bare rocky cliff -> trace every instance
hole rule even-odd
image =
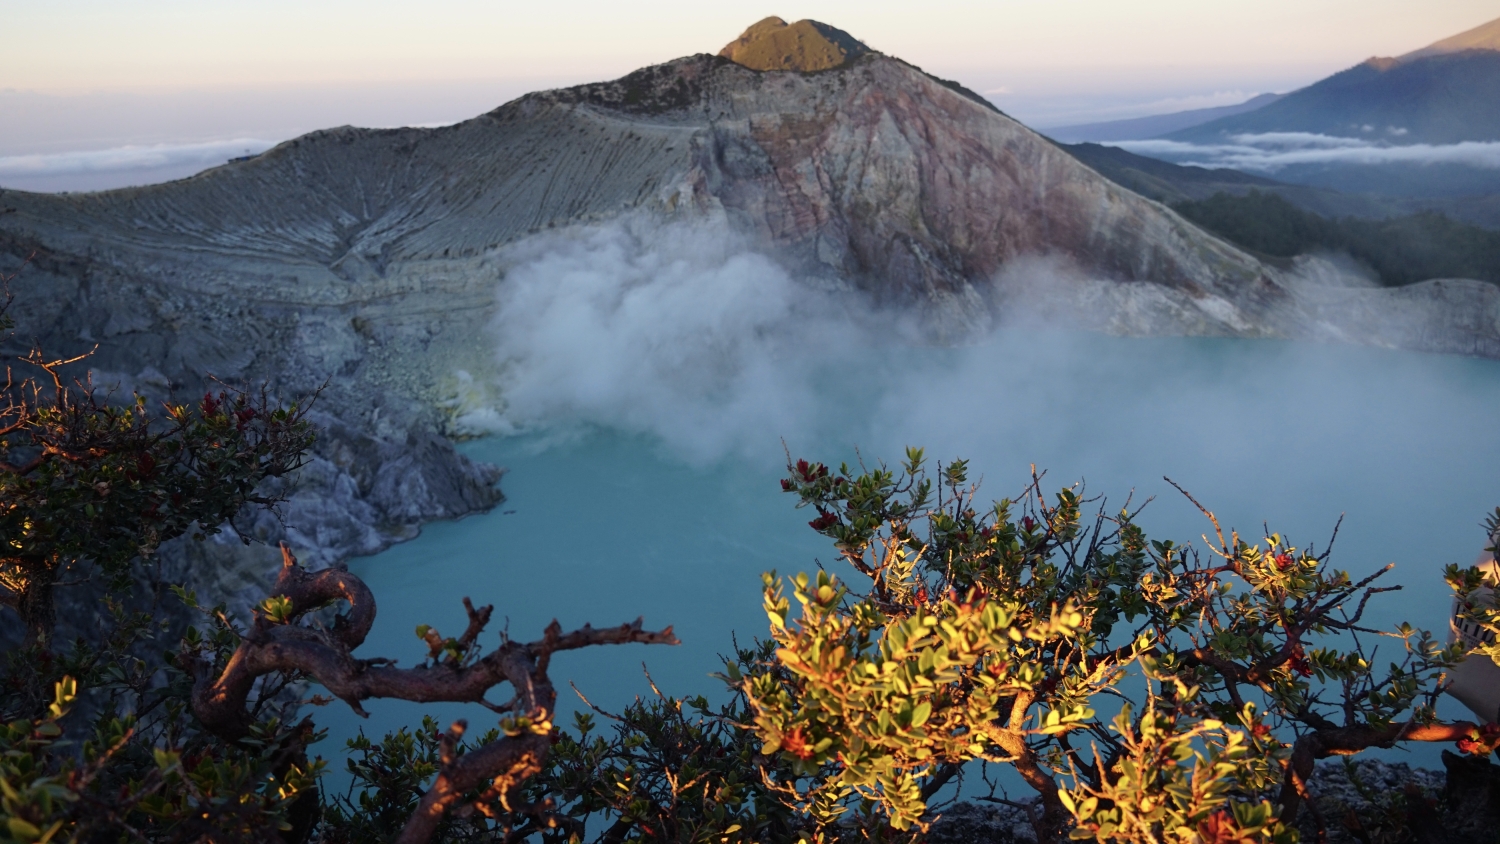
[[[958,342],[1012,314],[1040,314],[1118,333],[1322,337],[1500,357],[1500,302],[1486,290],[1380,291],[1309,284],[1271,268],[1102,176],[965,90],[893,58],[870,52],[822,72],[759,72],[718,56],[699,55],[648,68],[612,82],[529,95],[472,120],[442,129],[327,129],[179,182],[76,196],[0,192],[0,251],[7,270],[36,255],[14,284],[20,324],[59,352],[98,344],[92,364],[100,381],[152,393],[201,390],[205,373],[236,384],[268,379],[282,394],[296,395],[329,384],[321,405],[331,424],[301,506],[295,502],[284,529],[333,558],[371,551],[428,521],[493,505],[495,472],[458,457],[444,438],[455,408],[475,401],[497,366],[487,332],[511,250],[534,233],[625,217],[721,221],[812,284],[912,313],[937,342]],[[1044,276],[1025,272],[1039,256],[1050,268]]]

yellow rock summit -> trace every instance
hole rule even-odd
[[[790,25],[780,18],[772,16],[764,19],[748,28],[739,38],[725,46],[718,54],[742,65],[758,71],[819,71],[838,67],[871,50],[845,31],[816,21],[802,20]]]

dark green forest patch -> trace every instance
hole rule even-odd
[[[1288,258],[1319,251],[1344,252],[1368,269],[1385,286],[1399,286],[1435,278],[1470,278],[1500,284],[1500,234],[1463,223],[1431,210],[1383,220],[1368,220],[1349,217],[1330,219],[1301,209],[1276,194],[1252,191],[1240,197],[1221,192],[1203,200],[1178,202],[1171,206],[1190,221],[1257,254],[1273,258]]]

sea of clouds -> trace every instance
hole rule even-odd
[[[147,184],[189,176],[237,157],[260,154],[275,144],[271,141],[254,138],[234,138],[191,143],[127,145],[101,149],[22,154],[0,156],[0,186],[42,192],[92,190]]]
[[[1271,173],[1296,165],[1359,165],[1372,166],[1398,164],[1436,165],[1458,165],[1488,169],[1500,169],[1500,142],[1465,142],[1441,145],[1425,144],[1394,145],[1383,140],[1299,132],[1276,132],[1231,136],[1225,144],[1202,144],[1168,140],[1144,140],[1108,142],[1113,145],[1138,154],[1164,159],[1179,164],[1209,168],[1226,168]],[[1399,127],[1388,127],[1382,132],[1394,138],[1406,133]]]
[[[182,144],[128,145],[109,149],[0,156],[0,177],[57,175],[151,169],[170,166],[191,166],[202,167],[222,163],[228,158],[257,154],[271,147],[273,142],[252,138],[234,139]]]

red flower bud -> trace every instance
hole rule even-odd
[[[807,524],[816,531],[823,532],[837,525],[839,521],[838,517],[834,514],[820,509],[820,516]]]

